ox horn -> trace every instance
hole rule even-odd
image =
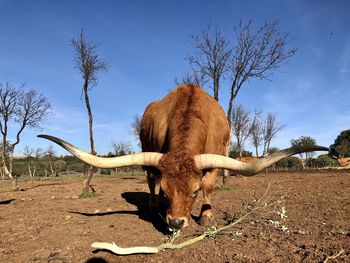
[[[266,168],[282,159],[292,155],[301,153],[305,152],[320,151],[329,151],[329,148],[321,146],[311,146],[309,147],[293,147],[282,150],[255,161],[251,163],[246,163],[233,159],[229,157],[215,154],[199,154],[194,157],[196,165],[200,170],[204,169],[217,168],[221,168],[230,170],[242,175],[250,176],[256,174]]]
[[[65,141],[55,137],[48,135],[39,135],[36,137],[44,138],[52,141],[64,148],[73,155],[86,163],[96,167],[103,168],[114,168],[126,166],[142,165],[143,166],[157,166],[159,161],[164,154],[153,152],[145,152],[141,153],[133,154],[117,157],[99,157],[85,152],[81,150],[69,143]]]

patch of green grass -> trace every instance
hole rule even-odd
[[[215,191],[227,191],[239,189],[236,187],[229,186],[223,185],[222,184],[217,186],[216,186],[214,190]]]
[[[81,193],[79,196],[80,199],[90,198],[94,198],[98,196],[98,194],[94,192],[92,193]]]

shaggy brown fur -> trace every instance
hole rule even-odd
[[[193,157],[197,154],[208,153],[220,154],[225,155],[229,134],[228,124],[224,112],[217,102],[198,86],[189,84],[177,87],[165,97],[162,100],[151,103],[145,111],[141,125],[140,137],[142,145],[143,152],[160,152],[165,154],[157,167],[159,172],[148,170],[148,177],[151,194],[154,193],[153,187],[160,177],[162,181],[161,185],[164,191],[172,203],[182,207],[191,207],[186,211],[192,209],[193,200],[188,204],[183,204],[199,184],[212,186],[212,183],[201,183],[202,175],[195,165]],[[169,211],[177,211],[176,214],[181,214],[178,209],[170,206]],[[176,198],[180,198],[184,201],[171,201]],[[189,216],[187,212],[183,211],[183,216]],[[202,190],[210,192],[211,188]]]

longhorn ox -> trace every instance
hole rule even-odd
[[[140,137],[142,145],[142,153],[132,154],[126,156],[105,158],[92,155],[82,151],[69,143],[55,137],[47,135],[37,135],[40,137],[48,139],[58,144],[83,161],[93,166],[103,168],[113,168],[125,166],[140,165],[146,168],[150,193],[150,207],[157,207],[157,200],[155,192],[156,185],[160,185],[159,196],[164,196],[168,201],[166,220],[169,226],[174,229],[179,229],[189,224],[190,214],[199,191],[203,191],[204,200],[200,214],[201,224],[216,224],[211,208],[211,199],[219,169],[227,169],[239,174],[248,176],[253,175],[284,158],[298,153],[310,151],[329,151],[326,147],[316,146],[305,148],[288,148],[259,159],[251,163],[245,163],[225,156],[229,138],[229,126],[224,112],[218,103],[202,89],[196,85],[186,84],[176,88],[161,100],[151,103],[145,110],[141,124]]]

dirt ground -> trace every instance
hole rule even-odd
[[[114,242],[120,246],[158,246],[167,240],[166,228],[159,216],[152,216],[148,213],[147,208],[149,194],[146,181],[143,176],[98,178],[93,179],[93,186],[97,193],[98,197],[82,199],[77,198],[82,186],[82,178],[61,179],[43,182],[28,183],[20,182],[21,191],[12,192],[8,182],[0,182],[0,262],[163,262],[325,262],[350,262],[350,170],[341,172],[295,173],[263,173],[253,177],[230,177],[227,187],[218,189],[214,194],[213,207],[219,227],[225,225],[236,217],[245,213],[247,207],[264,194],[270,183],[270,202],[281,200],[285,196],[284,201],[248,217],[247,219],[223,233],[179,250],[168,250],[154,255],[140,255],[118,256],[105,251],[93,251],[90,246],[95,241]],[[180,242],[199,235],[204,229],[193,219],[190,226],[183,230],[175,242]],[[199,213],[201,204],[201,196],[197,201],[192,213],[195,220]]]

